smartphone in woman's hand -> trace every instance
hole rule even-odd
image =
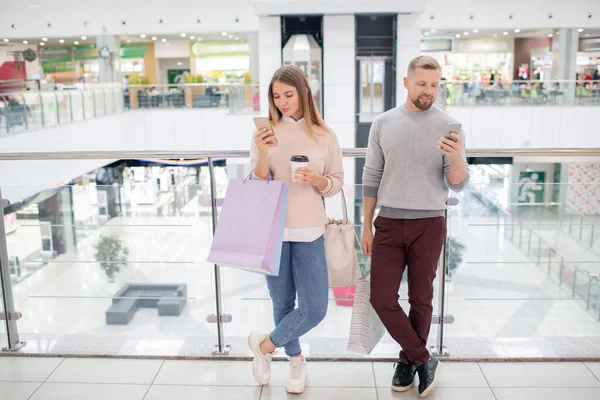
[[[259,131],[264,128],[273,132],[272,136],[271,143],[275,144],[279,144],[278,143],[277,137],[276,137],[272,126],[271,123],[268,118],[264,117],[256,117],[253,119],[256,127]]]

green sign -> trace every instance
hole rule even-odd
[[[528,172],[520,172],[518,191],[518,203],[544,203],[545,183],[545,171],[530,171]]]
[[[183,77],[185,72],[190,73],[190,69],[170,69],[167,71],[168,79],[168,83],[171,84],[176,84],[180,83],[183,84],[184,82]]]
[[[42,49],[40,57],[43,70],[45,73],[62,72],[70,72],[74,71],[72,56],[72,49],[69,47],[54,47]]]
[[[76,46],[75,49],[74,53],[76,61],[77,60],[88,60],[97,59],[98,57],[98,50],[95,45],[85,45],[83,46]]]
[[[123,58],[144,58],[148,47],[144,44],[128,44],[121,46],[120,57]]]

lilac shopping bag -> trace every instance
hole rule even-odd
[[[280,264],[284,228],[286,216],[288,191],[284,183],[280,181],[265,181],[233,179],[229,183],[220,214],[213,241],[207,261],[225,267],[230,267],[242,269],[268,275],[278,275]]]

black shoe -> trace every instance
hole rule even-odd
[[[398,392],[404,392],[410,390],[413,386],[414,378],[415,376],[416,366],[405,359],[399,359],[401,360],[394,364],[395,371],[392,382],[392,390]]]
[[[436,386],[437,382],[437,374],[439,370],[440,364],[438,360],[433,357],[431,357],[429,361],[416,364],[416,370],[419,376],[419,385],[418,389],[420,397],[424,398],[430,394]]]

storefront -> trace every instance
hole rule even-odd
[[[512,74],[513,58],[513,47],[512,40],[457,39],[449,38],[436,38],[434,39],[423,39],[421,45],[421,53],[434,57],[440,64],[442,68],[442,77],[446,80],[475,81],[486,83],[491,81],[510,80]]]

